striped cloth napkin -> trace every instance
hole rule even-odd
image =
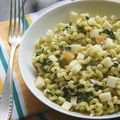
[[[14,64],[13,80],[14,80],[13,86],[14,96],[14,102],[13,113],[11,119],[12,120],[24,120],[22,119],[29,120],[64,120],[62,119],[69,120],[77,120],[77,118],[69,117],[71,116],[64,115],[53,110],[48,107],[47,106],[36,99],[28,89],[25,84],[20,73],[18,66],[18,48],[15,55]],[[10,50],[10,45],[8,44],[7,37],[9,36],[7,36],[9,24],[9,22],[7,21],[5,22],[0,23],[0,94],[1,94],[6,73],[8,65],[8,62]],[[62,1],[51,6],[40,11],[39,12],[28,15],[25,18],[25,30],[29,29],[28,28],[39,16],[41,14],[46,10],[47,10],[57,4],[63,4],[63,2],[68,2],[69,0],[65,0],[67,1]],[[71,0],[72,1],[74,0]]]

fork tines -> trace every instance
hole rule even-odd
[[[10,19],[9,28],[9,32],[8,37],[12,37],[12,36],[17,34],[18,35],[25,33],[24,32],[24,0],[10,0]],[[21,23],[22,21],[22,25]]]

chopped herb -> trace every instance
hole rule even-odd
[[[84,85],[80,84],[77,84],[77,89],[82,88],[84,88]]]
[[[47,59],[49,60],[46,60],[46,64],[50,64],[49,65],[52,63],[51,60]]]
[[[115,35],[112,30],[106,29],[101,32],[99,33],[106,33],[110,38],[115,39]]]
[[[91,100],[94,96],[92,92],[87,92],[85,93],[78,93],[78,99],[79,101],[84,100],[84,101]]]
[[[86,19],[89,20],[89,17],[87,16],[86,15]]]
[[[42,71],[47,73],[48,72],[47,69],[43,68],[41,68]]]
[[[56,57],[59,58],[62,56],[60,54],[56,54]]]
[[[58,61],[60,62],[60,67],[63,68],[65,67],[66,63],[66,62],[67,61],[63,60]]]
[[[65,45],[63,46],[65,50],[70,51],[71,51],[71,46],[69,45]]]
[[[42,63],[44,65],[48,64],[47,63],[46,59],[44,59]]]
[[[119,63],[118,62],[114,62],[113,66],[116,67],[118,67]]]
[[[86,31],[84,30],[84,26],[78,26],[77,24],[77,29],[79,34],[80,33],[86,34]]]
[[[63,29],[63,31],[67,30],[67,31],[72,28],[69,26],[65,26]]]
[[[54,95],[53,94],[51,91],[48,90],[47,89],[45,94],[50,97]]]
[[[95,90],[97,91],[103,88],[103,86],[94,85]]]
[[[67,96],[69,93],[67,88],[63,88],[64,94],[64,96]]]
[[[97,91],[106,87],[106,86],[105,82],[103,85],[97,85],[99,84],[94,85],[95,90]]]
[[[72,47],[69,46],[65,47],[65,49],[66,50],[70,51],[72,49],[70,48]]]
[[[67,96],[66,99],[66,101],[70,102],[71,97],[69,96]]]

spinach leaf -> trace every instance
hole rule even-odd
[[[94,87],[96,91],[100,90],[104,88],[106,88],[106,83],[102,84],[104,85],[97,85],[99,84],[94,85]]]
[[[69,93],[67,88],[65,88],[63,89],[64,93],[64,96],[68,96]]]
[[[89,17],[87,16],[86,15],[86,19],[89,20]]]
[[[71,46],[67,44],[63,46],[64,49],[68,51],[71,51]]]
[[[84,85],[78,83],[76,87],[78,88],[76,89],[84,88]]]
[[[72,28],[69,26],[65,26],[63,29],[63,31],[67,30],[67,31]]]
[[[114,67],[118,67],[119,63],[119,62],[116,61],[112,63],[115,63],[113,65]]]
[[[103,86],[94,85],[95,90],[97,91],[103,88]]]
[[[92,92],[88,92],[82,93],[83,92],[79,93],[78,94],[78,99],[79,101],[83,100],[84,101],[91,100],[94,96]]]
[[[110,38],[115,39],[115,35],[112,30],[108,29],[106,29],[101,32],[99,33],[106,33]]]
[[[45,95],[48,95],[46,96],[50,97],[54,95],[51,91],[47,90],[46,91]]]
[[[77,24],[77,29],[78,33],[81,33],[86,34],[86,31],[84,30],[84,26],[78,26]]]

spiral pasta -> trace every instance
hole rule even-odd
[[[45,36],[41,37],[39,41],[36,42],[35,47],[35,53],[32,58],[33,65],[36,69],[38,76],[35,82],[35,86],[39,89],[43,91],[44,95],[52,101],[56,103],[66,110],[75,111],[79,112],[93,116],[97,116],[109,114],[114,113],[120,111],[120,20],[113,15],[109,19],[106,15],[102,17],[100,16],[91,17],[88,13],[79,14],[75,12],[71,12],[69,23],[58,23],[54,30],[48,30]]]

